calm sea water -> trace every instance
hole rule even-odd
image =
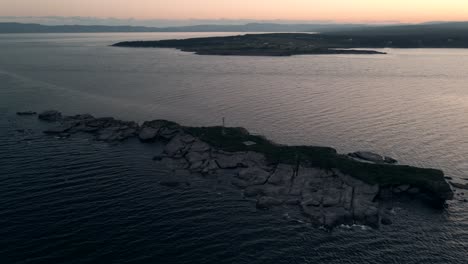
[[[55,108],[71,114],[88,112],[97,115],[140,121],[161,118],[173,120],[186,125],[219,125],[224,116],[230,126],[242,126],[282,143],[333,146],[341,152],[370,150],[395,157],[405,164],[440,168],[457,181],[465,183],[468,173],[468,50],[387,50],[388,55],[341,56],[249,57],[198,56],[171,49],[133,49],[108,47],[113,43],[124,40],[182,38],[223,34],[90,34],[0,35],[0,207],[0,263],[318,263],[465,263],[468,252],[468,205],[458,200],[451,202],[447,212],[442,215],[427,209],[400,204],[394,225],[377,230],[361,229],[340,229],[330,233],[315,229],[284,212],[257,212],[252,202],[243,199],[238,191],[213,179],[194,178],[191,188],[168,189],[159,185],[161,178],[167,177],[167,171],[154,165],[150,158],[161,149],[132,142],[115,146],[79,138],[63,141],[43,136],[40,124],[33,118],[17,118],[13,113],[18,110],[41,110]],[[15,130],[27,128],[26,135]]]

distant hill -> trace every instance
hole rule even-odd
[[[427,23],[412,25],[404,25],[382,26],[375,27],[371,26],[367,26],[359,28],[358,27],[351,29],[333,31],[332,34],[337,35],[362,36],[409,36],[407,35],[416,36],[425,36],[429,35],[434,36],[459,37],[468,38],[468,22],[430,22],[432,23]]]
[[[451,36],[468,34],[468,22],[435,22],[412,25],[387,25],[345,24],[286,24],[264,23],[250,23],[242,25],[203,25],[172,27],[155,27],[133,26],[113,26],[91,25],[63,25],[53,26],[36,24],[14,23],[0,23],[0,33],[88,33],[121,32],[269,32],[273,33],[286,32],[315,32],[354,36],[386,36],[397,35],[401,36],[408,35],[412,36],[429,34],[433,35],[438,34],[442,36]]]
[[[0,23],[0,33],[86,33],[109,32],[158,32],[158,28],[143,27],[125,26],[92,26],[74,25],[52,26],[48,26],[37,24],[11,23]]]
[[[331,31],[355,29],[365,27],[365,25],[353,24],[285,24],[263,23],[251,23],[243,25],[203,25],[176,27],[167,27],[163,28],[153,27],[125,26],[103,26],[97,25],[93,26],[75,25],[49,26],[37,24],[11,23],[0,23],[0,33],[86,33],[109,32],[319,32],[327,32]]]

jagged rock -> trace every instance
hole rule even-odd
[[[159,130],[155,128],[149,127],[143,127],[140,131],[138,136],[140,140],[146,142],[146,141],[150,141],[155,139],[157,135]]]
[[[318,225],[323,225],[324,221],[324,217],[323,217],[321,208],[312,204],[306,203],[307,202],[303,202],[299,205],[301,205],[301,209],[303,214],[309,218],[313,224]]]
[[[395,164],[399,162],[395,159],[387,156],[384,157],[384,162],[388,164]]]
[[[397,160],[387,156],[382,156],[378,154],[372,152],[364,151],[360,151],[348,154],[351,157],[370,162],[375,163],[380,163],[395,164],[398,162]]]
[[[243,154],[233,153],[234,154],[228,153],[218,153],[215,155],[215,159],[219,167],[223,169],[232,169],[242,167],[246,167],[246,166],[243,161],[244,161],[244,156]]]
[[[62,139],[68,138],[72,135],[68,133],[62,133],[58,134],[58,136],[61,140]]]
[[[136,128],[129,128],[119,131],[121,139],[125,139],[136,136],[138,129]]]
[[[149,121],[144,122],[141,128],[139,135],[140,140],[144,142],[157,140],[156,139],[158,136],[166,140],[172,139],[180,130],[180,126],[174,123],[164,120],[155,120]]]
[[[190,169],[193,171],[205,173],[209,173],[214,170],[218,168],[215,162],[211,160],[209,160],[211,155],[207,152],[189,152],[189,153],[185,155],[185,159],[187,160],[190,165]]]
[[[338,225],[352,222],[352,217],[350,212],[345,209],[341,207],[329,207],[324,210],[323,215],[323,220],[322,225],[323,225],[329,228],[332,228]]]
[[[122,141],[129,138],[136,136],[139,129],[138,123],[118,120],[109,117],[107,118],[95,118],[87,113],[83,115],[67,116],[62,119],[62,127],[70,127],[70,130],[63,130],[72,133],[82,132],[89,133],[96,133],[96,140],[109,142],[118,141]],[[56,132],[60,131],[60,129],[53,130]]]
[[[294,173],[294,169],[293,167],[289,165],[279,164],[274,172],[270,177],[268,180],[268,183],[274,185],[282,185],[286,183],[290,183]]]
[[[320,182],[318,179],[322,172],[320,169],[310,168],[308,168],[300,166],[297,172],[293,182],[292,182],[289,194],[292,195],[296,196],[300,196],[302,193],[305,186],[307,186],[310,191],[311,188],[315,189],[314,185],[316,186],[315,182]]]
[[[167,156],[164,155],[162,154],[159,155],[155,155],[153,158],[154,161],[160,161]]]
[[[364,160],[374,162],[378,162],[376,163],[383,162],[385,158],[378,154],[366,151],[357,151],[359,152],[350,153],[349,156]]]
[[[162,138],[166,140],[170,140],[171,139],[178,134],[181,133],[181,129],[178,126],[174,125],[172,126],[162,127],[159,131],[158,135]]]
[[[190,164],[192,164],[198,162],[202,162],[202,163],[210,157],[209,153],[189,152],[185,157]]]
[[[264,170],[257,167],[251,167],[240,170],[237,176],[240,179],[247,182],[250,185],[256,185],[265,184],[269,177],[270,173]]]
[[[303,200],[302,204],[306,206],[312,206],[319,207],[322,203],[322,191],[320,190],[316,192],[311,192],[309,193],[305,196],[303,196]]]
[[[202,171],[203,168],[202,167],[204,163],[203,161],[197,161],[195,162],[190,164],[190,165],[189,169],[194,172],[198,172]]]
[[[84,121],[94,119],[94,116],[93,116],[89,114],[79,114],[81,115],[67,116],[62,119],[65,121]]]
[[[347,210],[351,210],[353,205],[354,193],[354,188],[350,186],[345,185],[343,188],[341,195],[341,205]]]
[[[217,164],[214,160],[206,160],[202,166],[202,168],[201,172],[205,174],[215,173],[219,168]]]
[[[414,195],[420,193],[420,189],[415,187],[413,187],[409,189],[406,191],[409,195],[410,194]]]
[[[55,110],[47,110],[49,111],[45,111],[39,114],[38,119],[49,122],[54,122],[58,121],[62,119],[62,114],[59,112]]]
[[[217,151],[214,155],[214,158],[218,164],[219,167],[224,169],[245,168],[250,167],[254,167],[267,168],[265,156],[261,154],[256,152],[238,152],[234,153],[221,151]]]
[[[231,184],[239,188],[243,189],[248,187],[249,185],[250,187],[249,183],[243,180],[236,178],[234,178],[231,180]],[[248,196],[250,197],[254,196],[256,195],[250,195],[252,196]],[[247,196],[249,195],[245,195]]]
[[[173,138],[172,139],[166,146],[164,150],[165,153],[172,157],[180,158],[184,156],[190,148],[191,144],[195,141],[195,137],[185,134],[183,135],[178,135]]]
[[[391,201],[393,198],[394,194],[391,188],[381,188],[379,194],[379,199],[383,200],[384,201]]]
[[[394,188],[393,187],[393,192],[396,193],[400,193],[408,191],[411,187],[410,185],[400,185],[398,186]]]
[[[334,188],[330,188],[332,189],[327,189],[322,192],[323,197],[322,198],[322,205],[325,207],[330,207],[337,206],[340,204],[341,198],[341,190]]]
[[[49,128],[43,132],[46,134],[59,134],[64,133],[70,130],[73,126],[69,124],[62,124],[57,126]]]
[[[457,188],[462,189],[468,190],[468,184],[464,184],[455,182],[450,182],[451,185]]]
[[[262,185],[263,190],[263,194],[267,196],[276,197],[280,197],[285,196],[288,194],[289,188],[288,188],[285,186],[280,186],[268,184],[264,184],[266,185]]]
[[[252,146],[258,144],[256,142],[250,141],[246,141],[242,143],[247,146]]]
[[[97,136],[96,135],[96,140],[101,141],[105,141],[109,142],[117,140],[117,136],[116,132],[112,129],[101,129],[103,130],[99,130],[99,132]]]
[[[163,153],[154,157],[155,163],[168,169],[168,179],[159,183],[169,187],[179,186],[195,175],[203,175],[216,174],[219,182],[229,182],[244,190],[245,197],[257,197],[257,208],[269,208],[282,205],[298,206],[313,223],[331,228],[340,224],[364,224],[376,227],[380,224],[389,224],[392,220],[386,215],[380,215],[387,199],[391,200],[395,193],[404,193],[413,194],[428,200],[440,206],[444,200],[429,193],[409,185],[394,186],[393,191],[391,187],[381,188],[367,184],[357,178],[347,175],[336,169],[328,170],[308,167],[310,163],[292,165],[282,164],[268,164],[264,154],[251,151],[233,153],[219,150],[198,138],[188,134],[190,130],[168,121],[160,120],[145,122],[141,128],[134,122],[127,122],[109,118],[95,118],[90,115],[82,115],[62,117],[59,112],[51,111],[42,114],[41,119],[49,121],[60,121],[60,125],[46,130],[50,133],[65,137],[78,132],[95,133],[96,139],[111,142],[138,136],[141,141],[150,141],[158,139],[168,142],[164,148]],[[377,163],[389,163],[394,161],[390,158],[371,153],[359,152],[350,156],[371,159]],[[463,185],[454,183],[457,188]]]
[[[352,206],[352,210],[354,219],[357,223],[362,224],[369,225],[374,227],[378,226],[379,222],[379,212],[377,208],[379,204],[375,200],[379,192],[379,186],[374,186],[368,185],[362,182],[358,185],[353,187],[354,189]]]
[[[243,163],[244,161],[245,166],[250,167],[258,167],[263,169],[267,169],[268,168],[265,156],[262,154],[257,152],[249,151],[243,153],[244,157]]]
[[[386,225],[391,225],[393,223],[391,219],[387,216],[382,216],[381,223],[381,224]]]
[[[263,196],[279,197],[286,196],[288,192],[288,188],[282,186],[278,186],[266,184],[264,185],[257,185],[249,186],[244,190],[244,194],[246,197]]]
[[[166,167],[167,169],[174,170],[187,170],[187,173],[190,173],[189,169],[189,165],[185,159],[177,159],[169,157],[164,157],[159,160],[160,161],[156,160],[156,162],[157,164],[162,167]]]
[[[275,206],[279,206],[283,204],[283,201],[279,199],[271,197],[263,196],[259,198],[256,205],[258,209],[269,209]]]
[[[198,140],[196,140],[191,146],[190,151],[193,152],[208,152],[211,148],[208,144],[202,141]]]
[[[138,124],[131,122],[126,122],[115,120],[113,121],[106,121],[103,123],[103,127],[98,129],[96,139],[100,141],[113,142],[118,141],[122,141],[135,136],[138,130]]]
[[[378,228],[379,224],[379,212],[376,206],[369,206],[365,212],[365,221],[361,223],[375,228]]]
[[[20,112],[15,113],[20,116],[28,116],[35,115],[38,113],[31,111],[24,111]]]
[[[301,200],[297,198],[292,198],[290,199],[289,199],[286,201],[285,202],[286,205],[299,205],[301,202]]]

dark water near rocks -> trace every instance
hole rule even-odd
[[[224,115],[230,125],[241,125],[283,143],[331,145],[343,151],[367,149],[394,156],[408,164],[441,168],[460,182],[467,177],[468,137],[468,93],[467,50],[426,50],[390,51],[390,56],[300,56],[289,58],[250,58],[197,56],[172,50],[140,50],[112,48],[105,46],[119,40],[188,37],[182,34],[0,35],[0,263],[467,263],[468,247],[468,205],[457,198],[443,214],[410,203],[397,205],[394,225],[375,230],[362,227],[340,228],[330,233],[312,227],[285,210],[257,211],[253,202],[243,198],[239,191],[220,180],[193,175],[190,186],[170,188],[158,184],[169,175],[167,170],[156,166],[150,158],[161,150],[158,146],[131,142],[115,145],[95,142],[84,136],[63,140],[41,135],[41,125],[35,118],[14,116],[15,111],[57,108],[70,114],[87,112],[133,120],[164,118],[190,125],[217,125]]]

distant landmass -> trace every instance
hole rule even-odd
[[[242,25],[203,25],[172,27],[155,27],[133,26],[114,26],[92,25],[53,25],[55,26],[36,24],[14,23],[0,23],[0,33],[88,33],[121,32],[325,32],[341,30],[358,29],[367,26],[362,24],[286,24],[264,23],[250,23]]]
[[[316,34],[304,33],[285,33],[251,34],[236,36],[164,40],[156,41],[130,41],[117,43],[112,46],[119,47],[148,48],[176,48],[183,51],[192,52],[201,55],[285,56],[315,54],[384,54],[384,53],[372,50],[362,50],[370,48],[468,48],[468,28],[458,27],[452,27],[449,31],[448,26],[444,27],[437,25],[430,30],[423,30],[430,25],[414,26],[383,27],[378,30],[374,28],[358,29],[339,32],[332,32]]]
[[[333,33],[338,35],[347,34],[355,36],[366,36],[370,35],[377,36],[426,36],[429,38],[440,37],[467,38],[468,30],[468,22],[446,22],[440,23],[434,22],[432,23],[427,23],[411,25],[397,25],[374,27],[376,26],[370,26],[356,27],[352,29],[338,30],[334,30]]]
[[[201,55],[221,55],[254,56],[278,56],[332,54],[383,54],[385,53],[369,50],[359,50],[351,49],[347,39],[343,41],[334,37],[325,37],[321,34],[299,33],[272,33],[268,34],[250,34],[238,36],[196,38],[176,40],[146,41],[133,41],[116,43],[112,46],[121,47],[148,48],[176,48],[183,51],[192,52]]]
[[[171,27],[157,27],[135,26],[79,25],[46,25],[27,23],[0,22],[0,33],[93,33],[116,32],[273,32],[315,32],[341,34],[366,35],[423,35],[427,34],[432,35],[436,33],[455,36],[468,34],[468,22],[437,22],[409,25],[379,25],[357,24],[337,24],[333,23],[323,24],[291,24],[269,23],[250,23],[239,25],[211,25],[213,24]]]

